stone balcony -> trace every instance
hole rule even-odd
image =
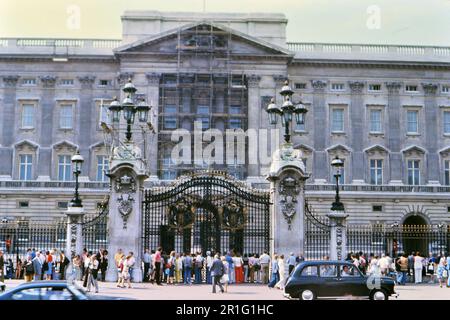
[[[450,47],[430,46],[391,45],[354,44],[313,43],[292,42],[288,42],[287,46],[289,50],[295,52],[295,59],[304,60],[316,59],[325,60],[346,60],[369,61],[375,63],[380,61],[417,62],[450,63]]]

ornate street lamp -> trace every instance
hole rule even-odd
[[[331,210],[334,211],[344,211],[344,206],[342,202],[340,201],[339,190],[339,179],[341,175],[341,173],[340,169],[344,166],[344,162],[337,156],[332,160],[331,165],[335,171],[334,177],[336,178],[336,193],[335,200],[332,204]]]
[[[112,117],[112,122],[117,124],[120,120],[120,114],[123,110],[123,115],[125,120],[127,124],[126,139],[130,142],[132,137],[131,127],[135,121],[135,114],[138,113],[138,118],[139,122],[147,122],[149,110],[152,108],[146,104],[143,98],[138,104],[135,98],[137,89],[131,81],[130,78],[127,83],[122,90],[125,94],[125,97],[121,105],[116,97],[112,102],[109,107]]]
[[[266,112],[267,111],[269,115],[269,120],[270,124],[275,125],[277,124],[277,120],[279,115],[281,118],[282,124],[285,128],[285,132],[284,137],[286,143],[291,143],[290,125],[294,114],[296,123],[300,125],[304,123],[304,117],[307,112],[306,107],[300,102],[295,104],[291,101],[292,96],[294,92],[290,87],[288,82],[286,79],[285,83],[280,92],[280,94],[283,98],[283,103],[281,107],[278,107],[275,103],[274,97],[272,98],[270,103],[267,108]]]
[[[73,171],[75,178],[75,190],[74,197],[71,201],[71,207],[82,207],[82,202],[80,198],[79,197],[78,189],[79,187],[78,178],[81,173],[81,168],[82,164],[84,161],[83,157],[80,154],[78,150],[77,152],[71,159],[73,170]]]

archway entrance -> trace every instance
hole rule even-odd
[[[429,247],[429,237],[427,236],[430,231],[430,227],[424,217],[417,214],[413,214],[405,219],[402,226],[402,237],[403,251],[408,254],[419,251],[422,256],[428,256]]]

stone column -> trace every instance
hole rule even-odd
[[[428,175],[428,184],[439,184],[440,178],[438,144],[439,136],[437,119],[440,117],[438,105],[436,99],[436,92],[439,85],[432,83],[421,83],[425,93],[424,105],[425,113],[425,144],[427,148],[427,165],[428,169],[426,171]]]
[[[388,104],[387,109],[388,125],[386,129],[387,147],[391,150],[390,159],[390,184],[402,184],[402,155],[400,151],[401,149],[401,138],[400,121],[401,109],[399,91],[402,85],[400,82],[387,82],[386,84],[388,91]]]
[[[111,191],[109,207],[108,226],[109,243],[108,250],[110,256],[110,260],[106,276],[107,281],[117,281],[117,267],[113,257],[120,247],[126,256],[129,252],[133,252],[136,261],[132,276],[134,282],[142,282],[143,279],[141,266],[142,256],[142,230],[141,226],[142,222],[142,212],[143,188],[144,180],[148,177],[144,162],[141,155],[141,150],[132,142],[125,142],[121,145],[114,148],[110,167]]]
[[[79,119],[79,125],[77,135],[77,141],[80,147],[80,153],[86,161],[86,168],[91,168],[91,155],[90,150],[87,148],[94,143],[92,135],[86,134],[92,131],[92,126],[96,126],[97,122],[92,120],[95,116],[93,102],[93,85],[95,81],[96,77],[89,75],[78,77],[81,84],[80,97],[77,119]],[[89,170],[87,170],[85,175],[89,175]]]
[[[338,211],[331,211],[327,216],[329,217],[331,226],[330,231],[330,260],[345,260],[347,253],[346,246],[347,248],[347,232],[346,219],[349,215],[344,212]]]
[[[16,112],[16,86],[20,77],[17,75],[8,75],[3,77],[4,90],[2,108],[0,112],[2,112],[2,130],[0,138],[0,145],[4,148],[0,148],[0,176],[12,176],[13,150],[12,146],[15,138],[15,125],[16,121],[15,116]]]
[[[260,113],[260,95],[259,84],[261,79],[260,75],[252,74],[247,76],[248,90],[248,129],[252,130],[256,130],[256,133],[258,133],[259,125]],[[248,164],[248,177],[257,177],[260,175],[259,166],[259,156],[258,158],[258,164]],[[256,141],[253,143],[259,144],[258,134],[256,136]],[[255,149],[258,150],[258,148]]]
[[[67,217],[67,227],[66,246],[66,250],[65,252],[67,257],[69,258],[73,255],[81,254],[83,249],[83,245],[82,224],[84,213],[84,207],[73,207],[69,206],[66,213]]]
[[[151,121],[156,133],[158,131],[159,121],[159,87],[161,74],[151,72],[153,73],[145,73],[148,80],[147,95],[147,103],[152,107],[149,113],[149,121]],[[153,137],[149,138],[148,142],[148,146],[146,151],[148,168],[150,172],[150,177],[153,179],[157,179],[158,159],[158,140],[157,134]]]
[[[314,92],[313,95],[313,106],[311,109],[312,115],[312,119],[314,119],[314,137],[313,141],[314,145],[314,163],[313,167],[315,180],[321,180],[324,182],[328,180],[328,171],[327,169],[329,165],[327,159],[327,152],[325,151],[328,132],[323,124],[328,122],[325,101],[325,88],[328,82],[321,80],[313,80],[311,81]]]
[[[271,230],[271,253],[283,254],[287,255],[291,252],[304,254],[304,187],[305,181],[308,177],[305,173],[305,168],[301,158],[301,150],[294,150],[292,144],[283,144],[281,148],[274,153],[269,175],[267,179],[270,181],[271,189],[271,217],[272,221]]]
[[[350,116],[351,134],[351,146],[353,150],[351,155],[352,159],[352,177],[353,183],[359,184],[364,183],[364,171],[365,166],[364,161],[364,155],[363,151],[364,141],[363,137],[365,137],[364,132],[365,121],[364,118],[363,94],[364,82],[352,81],[348,83],[351,90],[351,100],[349,112]]]

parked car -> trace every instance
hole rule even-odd
[[[349,262],[328,261],[306,261],[299,264],[290,275],[285,286],[285,296],[292,298],[298,298],[301,300],[313,300],[322,297],[339,297],[344,296],[367,297],[373,300],[388,300],[389,296],[399,296],[394,292],[395,283],[393,279],[389,277],[379,277],[375,278],[362,274],[358,268]]]
[[[78,287],[78,286],[66,281],[40,281],[23,283],[16,287],[0,295],[0,300],[122,300],[123,298],[103,296],[99,295],[89,295],[82,289]]]

